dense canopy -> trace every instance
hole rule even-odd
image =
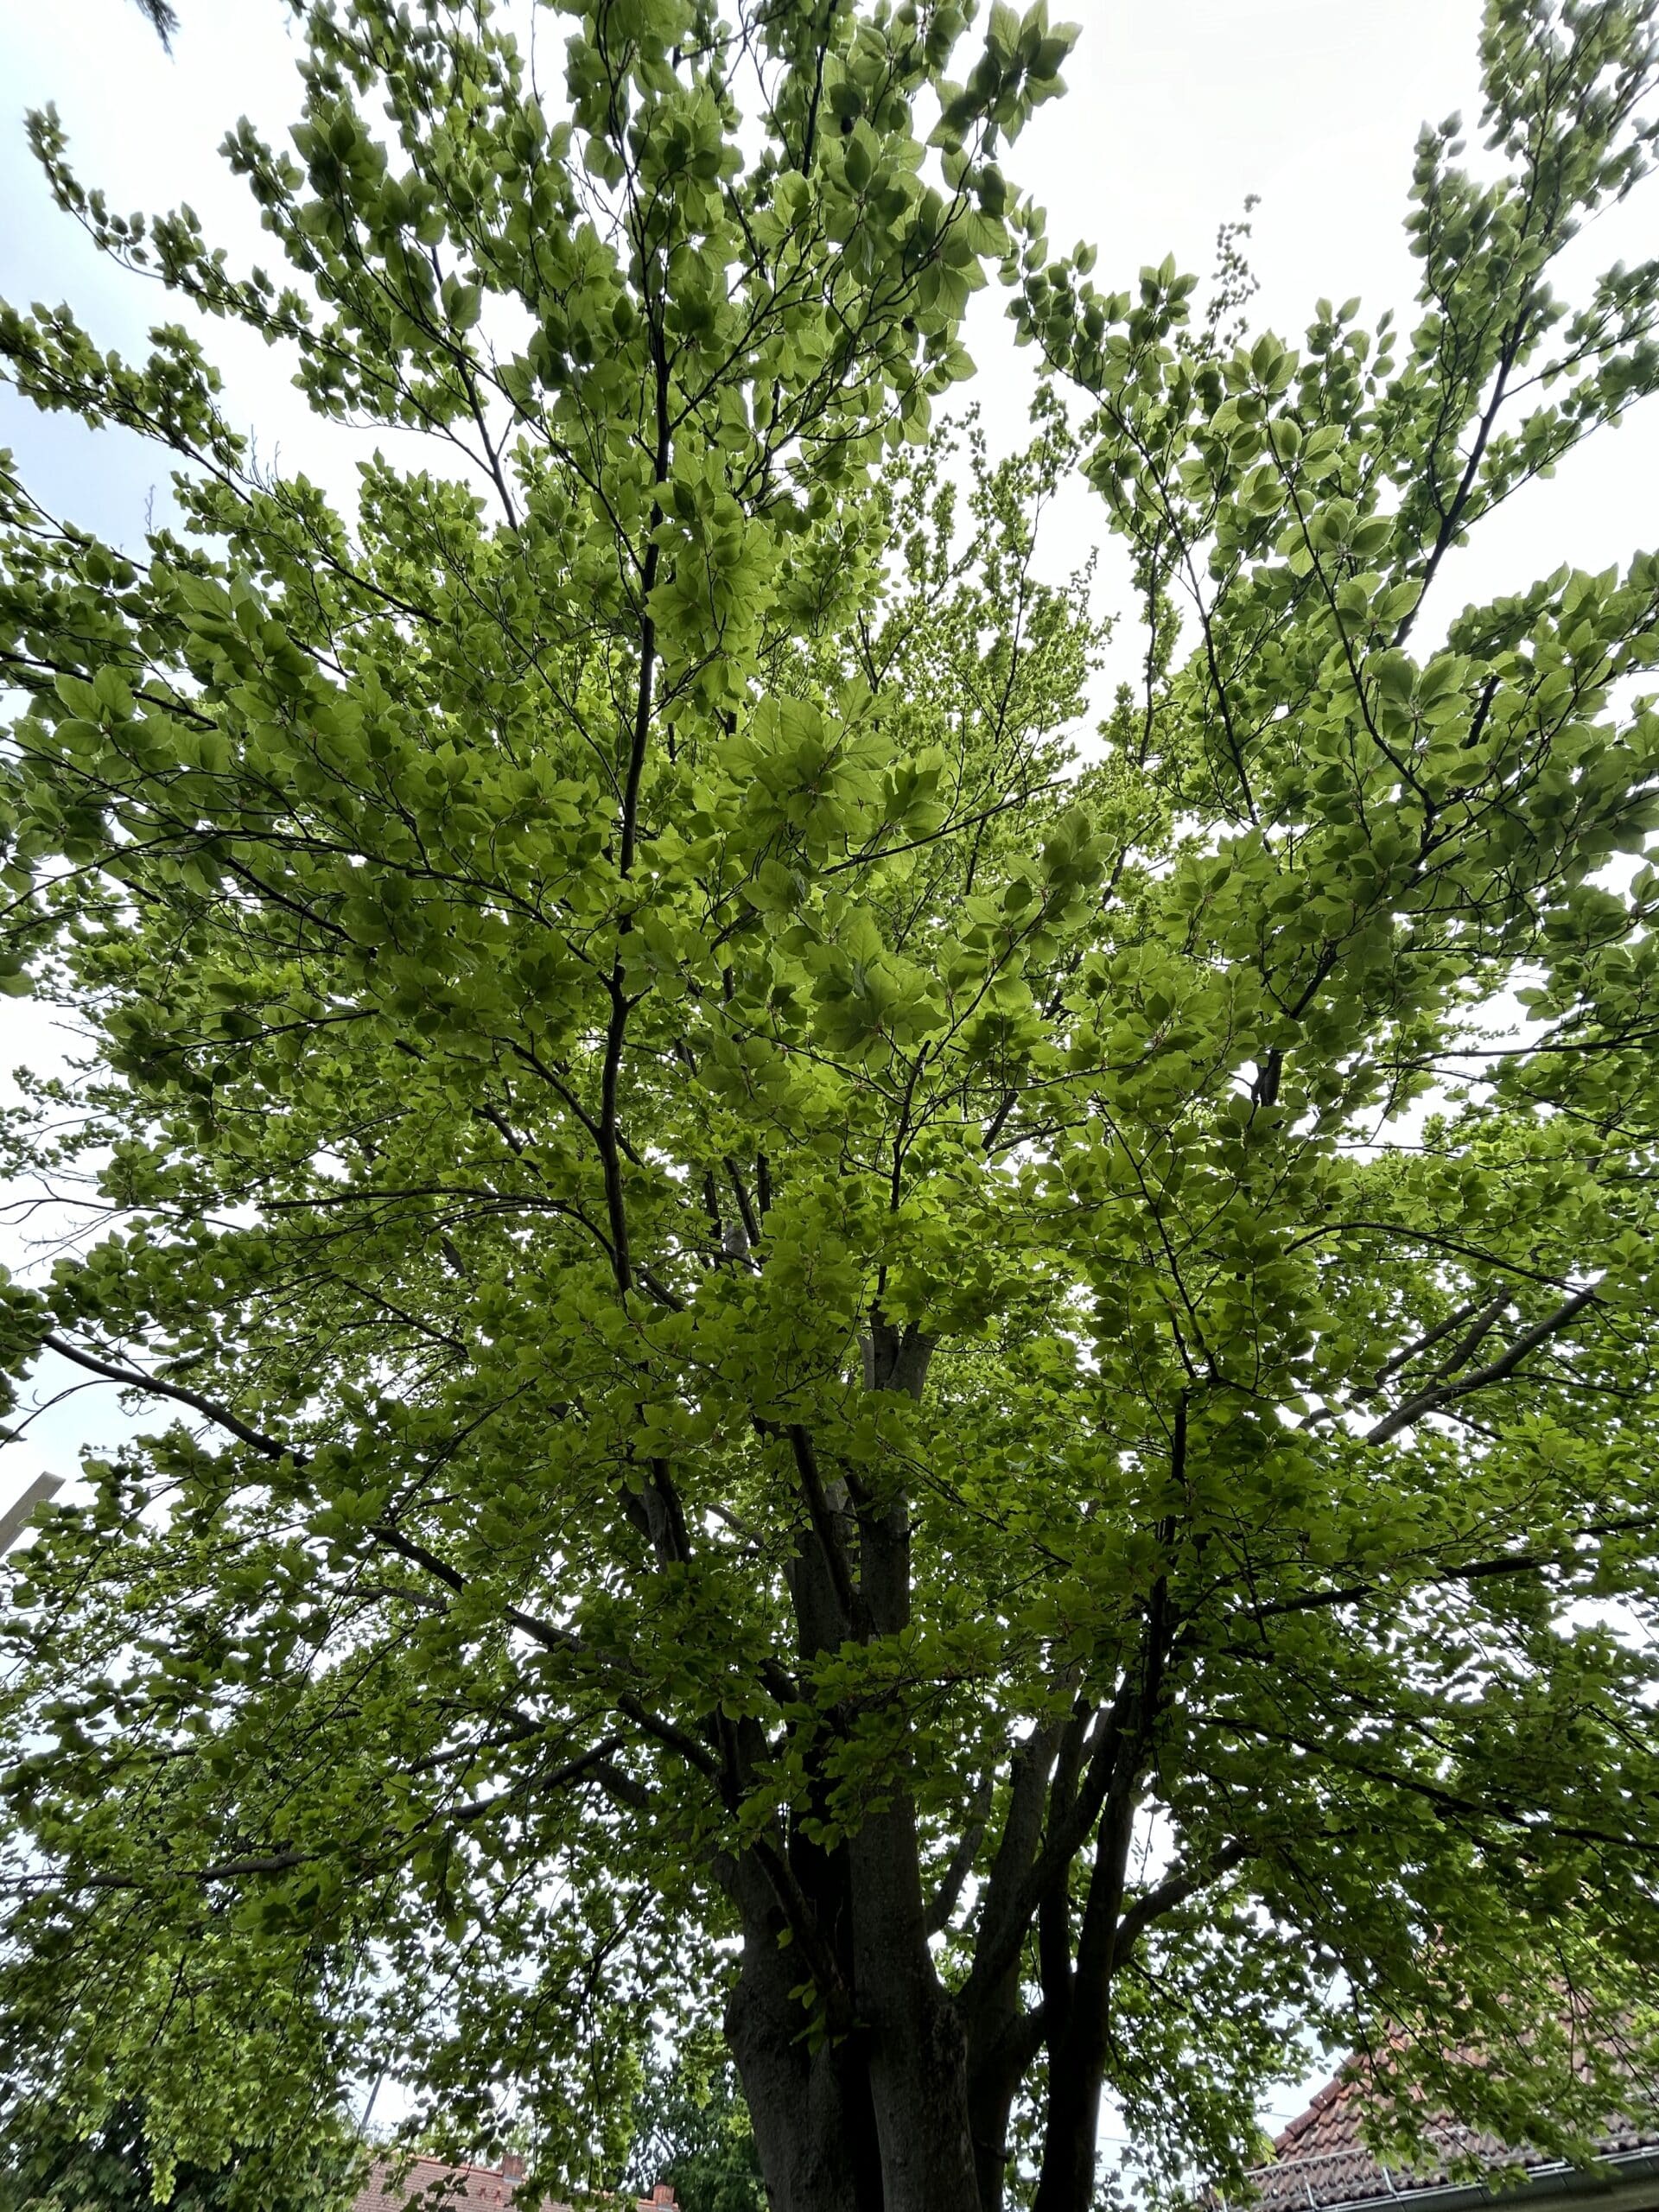
[[[89,1050],[3,1130],[17,1187],[73,1200],[76,1240],[0,1293],[5,1364],[119,1384],[145,1418],[38,1527],[7,1620],[0,2120],[67,2097],[95,2128],[141,2101],[158,2174],[251,2145],[267,2177],[304,2171],[313,2123],[381,2073],[468,2145],[520,2131],[538,2188],[614,2183],[652,2039],[698,2012],[724,2020],[776,2212],[1084,2212],[1107,2093],[1153,2179],[1249,2163],[1255,2101],[1317,2035],[1357,2038],[1444,2107],[1567,2145],[1651,2063],[1656,1910],[1655,1058],[1656,563],[1552,575],[1460,613],[1446,586],[1465,536],[1659,382],[1659,270],[1618,267],[1559,301],[1557,257],[1650,163],[1651,0],[1490,0],[1479,147],[1447,124],[1421,139],[1409,218],[1422,295],[1407,332],[1321,302],[1300,344],[1246,333],[1236,257],[1211,308],[1170,263],[1103,292],[998,165],[1069,50],[1045,14],[923,0],[607,0],[540,11],[567,40],[562,88],[483,5],[326,0],[306,12],[305,113],[283,151],[241,124],[226,142],[287,267],[239,273],[189,213],[124,219],[77,179],[54,114],[29,123],[53,194],[113,258],[177,296],[141,362],[107,353],[67,308],[0,309],[0,365],[22,394],[175,455],[174,508],[139,543],[106,544],[0,475],[0,656],[17,706],[0,759],[5,983],[72,1009]],[[258,465],[207,357],[213,316],[286,347],[320,416],[385,431],[351,505]],[[1088,703],[1104,636],[1088,576],[1044,582],[1040,510],[1079,471],[1132,555],[1145,672],[1096,726]],[[1031,426],[931,428],[983,283],[1000,280],[1042,382]]]

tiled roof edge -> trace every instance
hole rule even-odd
[[[1322,2200],[1308,2196],[1309,2212],[1361,2212],[1361,2208],[1399,2205],[1426,2212],[1430,2206],[1504,2202],[1515,2204],[1532,2196],[1563,2194],[1581,2183],[1586,2194],[1605,2190],[1611,2184],[1594,2169],[1564,2160],[1525,2169],[1519,2180],[1498,2191],[1484,2180],[1464,2183],[1437,2182],[1349,2198]],[[1596,2159],[1596,2169],[1612,2169],[1612,2181],[1623,2174],[1659,2174],[1659,2145],[1646,2145],[1629,2151],[1607,2152]],[[1249,2199],[1232,2200],[1218,2196],[1213,2201],[1217,2212],[1253,2212]],[[1249,2169],[1250,2173],[1282,2178],[1297,2160]]]

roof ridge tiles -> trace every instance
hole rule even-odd
[[[1559,2163],[1531,2145],[1507,2145],[1494,2135],[1440,2112],[1422,2115],[1423,2148],[1395,2168],[1368,2149],[1363,2139],[1367,2087],[1360,2063],[1350,2059],[1275,2137],[1271,2161],[1249,2171],[1255,2212],[1335,2212],[1335,2209],[1386,2205],[1422,2192],[1452,2186],[1450,2168],[1465,2157],[1535,2173],[1554,2171]],[[1598,2141],[1599,2154],[1619,2158],[1659,2150],[1659,2115],[1645,2120],[1624,2115],[1610,2118]],[[1225,2200],[1211,2191],[1202,2201],[1211,2212],[1225,2212]]]

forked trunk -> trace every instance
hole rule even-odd
[[[798,1834],[791,1839],[785,1876],[752,1856],[726,1877],[744,1912],[743,1964],[727,2019],[728,2039],[745,2087],[772,2212],[982,2212],[969,2114],[967,2041],[956,2003],[938,1981],[930,1947],[914,1807],[901,1781],[877,1802],[843,1844],[826,1853]],[[824,1478],[805,1433],[789,1433],[812,1508],[812,1535],[790,1568],[790,1586],[804,1658],[833,1649],[850,1636],[867,1640],[899,1635],[910,1621],[909,1509],[901,1497],[853,1503],[846,1487]],[[932,1343],[912,1326],[899,1330],[875,1315],[864,1344],[866,1387],[920,1398]],[[791,1943],[779,1948],[786,1920],[773,1880],[798,1889],[797,1911],[819,1948],[816,1968],[834,1982],[840,2030],[810,2047],[808,2013],[791,1992],[815,1969]]]
[[[763,1909],[747,1912],[742,1966],[727,2013],[726,2032],[748,2103],[772,2212],[982,2212],[969,2129],[965,2044],[954,2002],[938,1980],[925,1940],[911,1811],[903,1806],[873,1815],[852,1845],[851,2031],[819,2040],[810,2034],[810,2016],[793,1992],[807,1971],[797,1948],[779,1946],[783,1916]]]

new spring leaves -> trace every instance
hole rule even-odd
[[[59,207],[179,302],[141,364],[107,353],[67,308],[3,311],[0,357],[26,398],[153,440],[176,459],[172,517],[117,547],[45,511],[7,464],[0,647],[22,700],[4,755],[7,977],[75,1009],[92,1054],[5,1125],[9,1166],[79,1205],[80,1239],[6,1288],[5,1353],[123,1386],[149,1418],[29,1548],[10,1622],[8,1929],[0,2014],[17,2098],[140,2099],[160,2156],[302,2168],[309,2116],[385,2064],[468,2145],[518,2124],[548,2189],[611,2183],[654,2005],[720,2012],[779,2206],[1083,2212],[1109,2087],[1154,2177],[1248,2158],[1255,2099],[1311,2029],[1367,2038],[1509,2140],[1599,2122],[1624,2078],[1561,2039],[1555,1987],[1636,2035],[1653,1949],[1650,1666],[1579,1599],[1652,1618],[1652,1079],[1655,567],[1554,575],[1461,612],[1446,593],[1465,536],[1653,386],[1656,270],[1618,268],[1564,304],[1551,273],[1580,223],[1646,175],[1655,56],[1647,5],[1488,8],[1480,160],[1445,128],[1421,143],[1409,217],[1424,291],[1408,329],[1322,302],[1302,343],[1235,334],[1169,263],[1108,295],[1000,166],[1071,42],[1038,10],[615,4],[570,12],[556,96],[498,17],[359,3],[306,16],[305,113],[283,151],[241,124],[226,141],[287,267],[238,273],[192,213],[122,218],[75,175],[55,117],[30,124]],[[255,465],[208,357],[213,316],[284,346],[319,416],[383,433],[347,500]],[[1064,473],[1083,469],[1131,550],[1145,666],[1096,730],[1084,707],[1103,637],[1087,577],[1045,582],[1036,521]],[[967,375],[963,308],[993,275],[1047,372],[1027,448],[999,461],[976,425],[930,431],[933,403]]]

